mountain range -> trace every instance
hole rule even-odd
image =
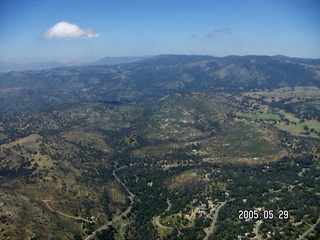
[[[95,61],[85,63],[75,62],[70,62],[48,61],[42,62],[20,63],[14,63],[10,62],[0,61],[0,72],[20,71],[27,70],[39,70],[55,68],[60,67],[81,66],[94,65],[111,65],[127,63],[143,60],[147,58],[149,58],[141,56],[142,57],[138,56],[136,57],[105,57]]]
[[[4,73],[0,74],[0,99],[1,105],[0,114],[12,113],[22,111],[26,109],[36,109],[54,106],[64,103],[90,101],[115,101],[136,102],[141,99],[158,98],[173,93],[204,92],[227,92],[234,93],[248,91],[271,90],[281,87],[310,86],[320,87],[320,68],[319,59],[303,59],[280,56],[269,57],[265,56],[236,56],[220,57],[189,55],[160,55],[140,61],[115,65],[99,65],[75,67],[64,67],[42,70],[33,70]]]
[[[147,239],[254,239],[298,239],[302,234],[312,239],[320,239],[320,185],[319,181],[320,137],[320,68],[319,59],[303,59],[280,56],[236,56],[222,57],[179,55],[161,55],[137,61],[113,65],[104,64],[9,72],[0,74],[0,239]]]

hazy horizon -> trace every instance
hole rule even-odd
[[[232,55],[264,55],[268,56],[283,55],[290,57],[307,58],[320,58],[320,2],[315,0],[304,1],[300,0],[264,1],[247,0],[241,1],[208,1],[179,0],[175,1],[69,1],[42,1],[28,0],[23,2],[14,0],[0,2],[2,36],[0,40],[0,61],[23,64],[28,63],[55,61],[68,63],[73,62],[85,63],[99,60],[104,57],[122,57],[151,56],[165,54],[207,55],[222,57]]]

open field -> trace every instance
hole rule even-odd
[[[254,98],[258,98],[262,97],[266,98],[267,101],[270,102],[274,100],[278,101],[285,98],[291,98],[295,99],[302,98],[315,98],[319,99],[320,97],[320,90],[318,87],[312,86],[296,86],[293,90],[289,87],[282,88],[276,89],[272,91],[249,92],[242,94],[245,96],[249,96]]]
[[[239,101],[249,101],[250,106],[243,110],[237,113],[238,117],[251,120],[251,121],[262,122],[274,125],[281,130],[287,131],[296,136],[307,136],[315,138],[320,138],[320,118],[319,114],[320,98],[320,90],[315,87],[297,87],[293,90],[286,88],[279,89],[271,92],[256,92],[244,93],[243,98]],[[312,116],[309,116],[310,112],[312,112]]]
[[[228,239],[234,239],[240,234],[251,233],[255,223],[238,220],[238,210],[259,207],[273,210],[275,200],[279,208],[291,211],[291,225],[303,221],[310,227],[319,216],[319,135],[319,120],[315,106],[320,100],[314,95],[296,102],[275,90],[276,97],[270,101],[256,93],[238,95],[226,94],[175,94],[144,106],[129,105],[113,106],[103,103],[79,103],[44,112],[27,112],[20,116],[3,117],[0,122],[2,138],[0,148],[1,167],[0,190],[0,212],[2,219],[0,238],[6,234],[16,237],[15,228],[19,228],[32,238],[36,232],[43,239],[49,239],[48,234],[59,239],[83,239],[102,226],[113,226],[107,229],[119,238],[126,235],[130,239],[159,239],[176,235],[193,239],[203,239],[211,233],[215,239],[225,239],[226,233],[231,234]],[[279,222],[264,221],[258,233],[286,227],[291,234],[304,233],[309,228],[291,228]],[[213,231],[209,230],[217,210],[225,202]]]

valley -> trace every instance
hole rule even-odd
[[[63,68],[48,70],[6,73],[0,76],[0,238],[5,239],[227,239],[298,239],[300,235],[307,239],[318,239],[320,232],[319,220],[320,212],[320,116],[319,65],[301,60],[282,57],[266,57],[258,56],[215,58],[208,56],[180,56],[170,55],[156,57],[139,62],[112,66],[95,66]],[[241,217],[242,212],[255,214],[249,217]],[[281,72],[273,70],[280,64]],[[290,75],[293,68],[295,76]],[[47,89],[48,82],[52,91]]]

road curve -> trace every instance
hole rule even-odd
[[[112,225],[119,220],[124,216],[125,216],[131,211],[135,196],[127,187],[118,177],[116,174],[116,171],[125,167],[122,167],[115,170],[113,170],[113,175],[117,180],[120,184],[121,183],[128,193],[128,197],[130,200],[130,204],[128,208],[120,215],[114,218],[99,228],[94,231],[91,235],[87,236],[86,240],[94,239],[96,233],[106,229],[110,226]]]
[[[208,239],[210,234],[212,234],[217,220],[220,209],[228,202],[226,201],[224,202],[222,202],[220,206],[217,208],[213,217],[213,219],[211,223],[211,225],[209,229],[210,230],[205,230],[206,233],[206,237],[202,240],[206,240]]]
[[[51,200],[42,200],[45,204],[48,209],[53,212],[61,215],[65,217],[77,220],[85,221],[86,222],[93,223],[93,221],[80,217],[78,217],[66,214],[62,212],[55,210],[50,206],[49,201]]]
[[[173,229],[172,227],[168,227],[163,225],[160,223],[160,219],[161,215],[165,214],[163,213],[159,215],[155,218],[155,225],[161,228],[166,229],[172,230]],[[167,199],[168,206],[166,210],[164,211],[166,212],[170,210],[172,205],[173,204],[171,204],[169,199]]]

